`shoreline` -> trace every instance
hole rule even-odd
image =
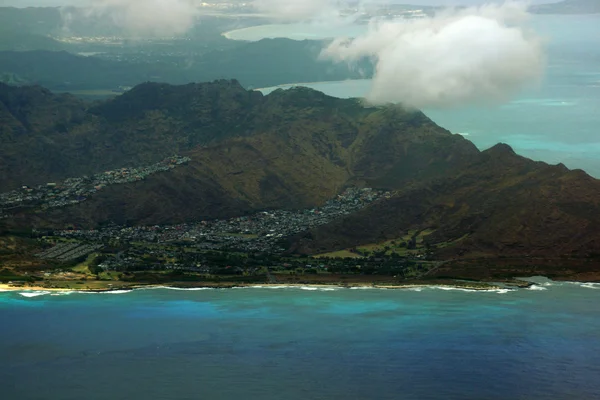
[[[523,284],[506,286],[502,286],[490,283],[482,283],[478,285],[469,283],[462,284],[440,283],[425,284],[421,283],[393,284],[328,284],[308,283],[304,284],[298,283],[271,283],[233,284],[221,283],[198,285],[157,284],[122,286],[117,286],[109,288],[93,289],[62,288],[38,286],[18,286],[7,284],[0,284],[0,293],[5,292],[68,292],[89,293],[118,292],[148,289],[195,290],[210,289],[267,288],[277,289],[294,288],[308,290],[364,289],[394,290],[411,289],[439,288],[453,290],[454,289],[470,291],[492,291],[525,289],[535,285],[531,282],[523,281]]]

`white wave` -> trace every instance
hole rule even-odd
[[[295,289],[311,291],[332,291],[342,289],[339,287],[327,286],[321,287],[323,286],[314,286],[306,285],[308,286],[288,285],[251,285],[253,286],[237,287],[233,288],[247,288],[270,289]]]
[[[434,289],[444,290],[449,291],[454,291],[473,292],[479,292],[479,290],[463,288],[458,287],[446,286],[429,286],[429,288]]]
[[[333,291],[338,290],[341,288],[333,287],[326,287],[306,286],[302,286],[298,288],[302,290],[315,291]]]
[[[580,284],[580,287],[584,288],[595,289],[600,289],[600,283],[593,283],[589,282],[591,283],[584,283]]]
[[[21,292],[19,293],[21,296],[30,298],[40,296],[51,294],[51,292],[49,291],[30,291],[28,292]]]
[[[526,289],[529,290],[538,291],[542,291],[547,290],[547,287],[543,287],[546,286],[550,286],[548,285],[541,284],[545,286],[535,285],[533,285]]]
[[[273,289],[287,289],[295,287],[296,286],[284,285],[251,285],[253,286],[248,286],[248,288],[254,288]]]
[[[480,289],[474,289],[458,287],[446,286],[430,286],[430,288],[435,289],[450,291],[458,291],[476,293],[491,293],[504,294],[515,290],[503,288],[487,289],[484,288]]]
[[[161,286],[153,286],[149,287],[145,287],[134,290],[147,290],[164,289],[168,290],[185,291],[196,291],[209,290],[213,290],[216,288],[210,287],[203,287],[183,288],[179,287]]]
[[[51,296],[62,296],[74,294],[83,294],[88,293],[90,292],[80,291],[59,291],[51,294]]]
[[[355,286],[348,289],[353,290],[380,290],[385,288],[370,287],[368,286]]]
[[[284,285],[253,285],[249,286],[236,286],[230,287],[233,289],[286,289],[293,288],[296,286]]]
[[[133,290],[124,290],[118,289],[120,290],[112,290],[97,292],[89,292],[87,293],[92,293],[109,294],[123,294],[131,292]]]
[[[600,289],[600,282],[590,282],[570,281],[564,281],[563,284],[574,285],[582,288],[595,289]]]

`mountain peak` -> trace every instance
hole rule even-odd
[[[514,155],[516,154],[514,150],[513,150],[511,146],[505,143],[499,143],[484,151],[484,153],[486,153],[496,155],[502,155],[507,154]]]
[[[136,86],[120,96],[96,106],[93,110],[95,114],[100,115],[112,121],[117,121],[136,115],[142,115],[149,111],[167,111],[179,114],[188,114],[189,118],[198,118],[191,114],[197,114],[202,110],[206,111],[214,109],[232,107],[249,107],[258,98],[262,97],[261,92],[248,91],[236,80],[223,80],[202,83],[191,83],[184,85],[173,85],[165,83],[147,82]]]

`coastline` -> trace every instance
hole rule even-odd
[[[308,290],[364,289],[378,289],[391,290],[437,288],[450,290],[455,289],[470,291],[488,291],[513,290],[532,287],[534,283],[521,280],[522,284],[516,284],[503,286],[491,283],[469,283],[463,282],[449,283],[433,283],[429,284],[423,283],[390,284],[356,283],[351,284],[287,283],[237,283],[217,282],[209,284],[197,285],[155,284],[135,284],[93,289],[77,288],[63,288],[39,286],[22,286],[6,284],[0,284],[0,292],[65,292],[96,293],[121,291],[130,291],[148,289],[200,290],[205,289],[268,288],[276,289],[293,288]]]
[[[319,84],[325,84],[340,83],[350,81],[370,81],[372,78],[366,78],[362,79],[352,79],[338,80],[324,81],[302,82],[286,83],[282,84],[264,87],[252,89],[255,91],[259,91],[267,89],[271,89],[275,90],[280,88],[284,89],[289,88],[296,86],[301,86]]]
[[[48,291],[55,292],[68,291],[72,291],[72,289],[64,288],[52,288],[40,286],[18,286],[7,284],[0,284],[0,292],[23,291]]]

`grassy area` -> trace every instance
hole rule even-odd
[[[72,269],[73,272],[77,272],[85,274],[91,274],[89,267],[94,260],[99,256],[99,253],[91,253],[86,259],[86,260],[80,263],[74,267]]]
[[[466,234],[455,240],[445,242],[437,244],[436,245],[437,248],[445,248],[455,244],[463,240],[469,236],[469,234]]]
[[[401,256],[406,256],[418,253],[423,249],[424,238],[435,231],[431,229],[426,229],[428,230],[418,231],[412,230],[402,237],[378,243],[369,244],[357,247],[357,251],[361,253],[379,253],[384,252],[387,256],[394,254]],[[412,247],[408,244],[414,239],[414,244]]]
[[[123,273],[115,271],[105,271],[98,274],[99,279],[104,280],[119,280],[123,274]]]
[[[325,253],[318,255],[316,255],[312,258],[361,258],[363,257],[359,254],[355,253],[348,250],[342,250],[338,251]]]
[[[377,243],[368,244],[356,247],[356,252],[346,249],[317,255],[313,258],[333,258],[337,257],[344,258],[360,258],[377,253],[383,253],[388,256],[395,254],[402,256],[407,256],[417,254],[423,250],[424,246],[424,238],[435,231],[431,229],[420,231],[412,230],[402,237]],[[459,240],[465,239],[463,237],[455,241],[441,244],[446,247]],[[413,245],[408,245],[414,240]]]
[[[43,283],[43,287],[54,288],[59,288],[77,290],[104,290],[117,288],[130,286],[130,284],[121,282],[113,281],[89,280],[50,280]]]

